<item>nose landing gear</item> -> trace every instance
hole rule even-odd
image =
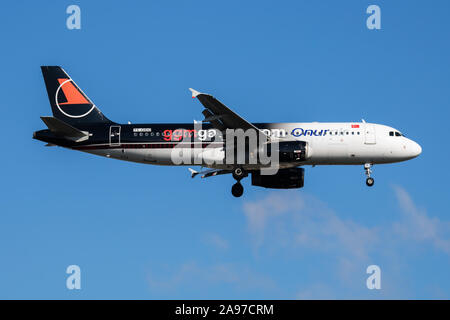
[[[244,189],[241,183],[240,184],[240,180],[248,175],[244,170],[244,169],[240,167],[236,167],[233,171],[232,173],[233,177],[237,182],[232,186],[232,190],[231,191],[233,196],[236,197],[240,197],[243,195]]]
[[[372,172],[371,168],[372,166],[372,164],[371,163],[367,163],[363,165],[365,166],[364,167],[365,173],[367,177],[366,181],[366,185],[370,187],[374,185],[374,179],[370,176]]]
[[[374,179],[370,177],[366,179],[366,185],[370,187],[374,185]]]

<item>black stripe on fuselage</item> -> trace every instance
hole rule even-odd
[[[89,132],[89,139],[85,141],[76,142],[54,134],[49,129],[36,131],[33,138],[49,143],[78,150],[118,148],[156,148],[148,144],[154,143],[165,144],[159,148],[172,148],[184,138],[192,138],[192,141],[202,143],[221,143],[223,138],[221,133],[215,129],[208,123],[204,123],[200,126],[192,123],[165,123],[161,124],[117,124],[107,125],[103,124],[87,125],[81,125],[77,126],[78,130]],[[111,127],[120,127],[120,146],[116,143],[110,144],[110,133]],[[256,126],[261,129],[270,128],[275,124],[267,123],[257,123]],[[199,139],[199,130],[203,130],[208,132],[206,138]],[[216,133],[213,137],[209,136],[210,130],[214,130]],[[146,129],[152,131],[137,131],[141,129]],[[142,147],[133,145],[139,143]]]

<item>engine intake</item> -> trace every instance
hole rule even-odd
[[[268,188],[282,189],[301,188],[304,186],[304,168],[290,168],[286,169],[279,169],[276,175],[261,175],[261,171],[256,171],[252,172],[252,185],[257,186]]]

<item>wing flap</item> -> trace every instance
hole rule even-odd
[[[193,178],[198,175],[200,174],[201,176],[201,178],[205,178],[215,176],[224,174],[228,174],[232,172],[231,170],[221,169],[211,169],[203,171],[197,171],[191,168],[188,168],[191,174],[191,178]]]

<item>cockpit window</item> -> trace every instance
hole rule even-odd
[[[390,131],[389,134],[389,136],[403,137],[405,136],[401,133],[397,131],[393,132],[395,131]]]

